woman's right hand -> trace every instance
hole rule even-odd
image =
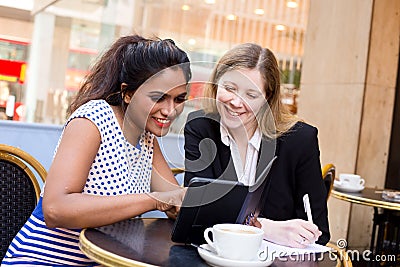
[[[176,214],[178,213],[182,204],[183,199],[186,192],[186,188],[181,188],[174,190],[170,191],[158,192],[153,192],[149,193],[149,196],[154,199],[155,203],[154,202],[155,208],[156,209],[165,212],[169,210],[173,209]]]
[[[311,244],[318,240],[318,239],[322,233],[315,224],[301,219],[295,219],[284,221],[275,221],[267,219],[260,219],[261,224],[264,231],[264,238],[272,242],[283,245],[298,248],[303,248],[310,244]]]

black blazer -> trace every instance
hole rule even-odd
[[[269,185],[265,188],[267,195],[260,216],[274,220],[280,221],[298,218],[307,220],[302,198],[308,192],[310,201],[314,223],[318,226],[322,234],[317,243],[326,244],[330,238],[326,197],[327,192],[323,182],[319,155],[320,155],[316,128],[303,122],[298,122],[287,133],[275,140],[264,138],[262,139],[257,168],[256,178],[275,154],[277,157],[268,175]],[[194,177],[221,178],[231,180],[237,180],[229,147],[224,145],[221,140],[219,114],[206,114],[201,110],[192,112],[188,116],[184,131],[185,141],[185,186]]]

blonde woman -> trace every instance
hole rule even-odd
[[[276,59],[271,51],[256,44],[248,43],[237,46],[225,53],[216,65],[205,89],[206,105],[204,110],[195,111],[189,114],[185,128],[185,184],[187,185],[193,177],[202,177],[237,180],[246,185],[254,185],[258,180],[265,177],[257,177],[273,156],[277,156],[267,177],[266,198],[258,221],[253,222],[264,230],[266,239],[276,243],[294,247],[302,247],[315,242],[326,245],[330,237],[328,222],[326,199],[327,193],[322,180],[317,133],[317,129],[301,121],[293,115],[281,104],[280,85],[280,74]],[[303,197],[305,193],[309,195],[314,223],[308,221],[303,204]]]

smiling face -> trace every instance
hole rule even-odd
[[[169,68],[157,74],[141,85],[131,98],[124,98],[129,105],[126,111],[124,121],[124,136],[132,143],[136,143],[137,139],[144,130],[148,131],[158,136],[162,136],[168,133],[169,128],[174,119],[182,112],[187,93],[186,88],[186,81],[183,72],[180,68]]]
[[[224,73],[218,82],[218,87],[216,95],[218,113],[221,115],[221,121],[228,129],[231,133],[239,129],[243,129],[243,125],[247,132],[248,136],[252,136],[258,125],[257,122],[256,115],[261,109],[266,102],[266,94],[263,89],[264,87],[264,82],[260,73],[257,69],[237,69]]]

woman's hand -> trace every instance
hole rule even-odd
[[[165,212],[169,211],[169,215],[170,214],[174,213],[176,216],[179,211],[182,204],[183,199],[187,189],[185,188],[180,188],[172,191],[156,192],[149,193],[149,196],[153,198],[155,201],[155,209]]]
[[[258,228],[262,228],[262,224],[260,223],[256,217],[252,217],[250,220],[250,221],[249,225],[252,226],[254,226]]]
[[[303,248],[310,244],[314,243],[319,237],[322,233],[315,224],[301,219],[295,219],[284,221],[275,221],[267,219],[260,219],[261,224],[264,231],[264,238],[272,242],[283,245],[298,248]]]
[[[176,219],[178,215],[179,211],[177,211],[176,207],[174,207],[169,210],[165,211],[165,213],[169,219],[176,220]]]

